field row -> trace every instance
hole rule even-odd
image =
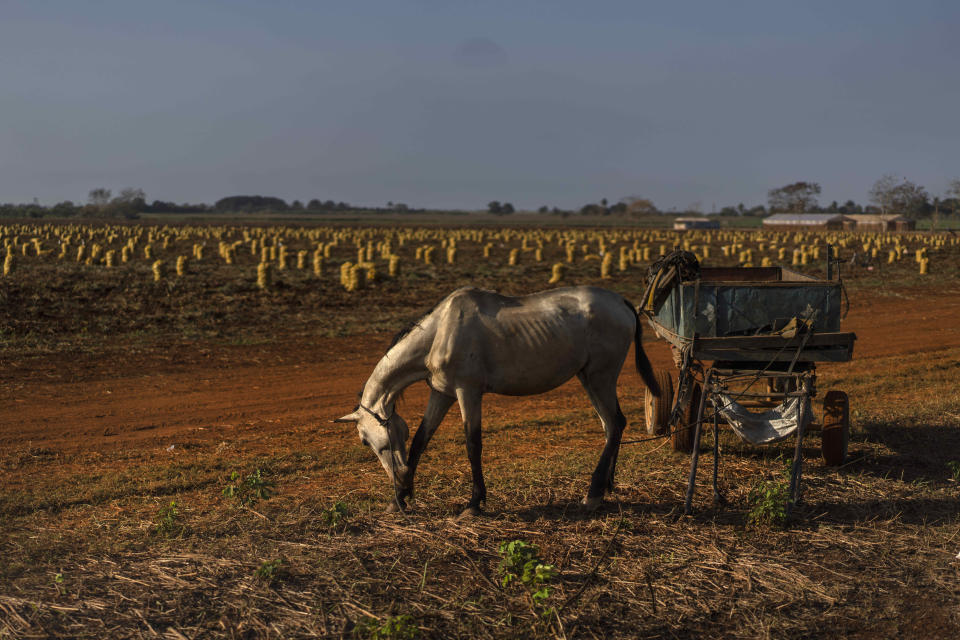
[[[924,274],[931,260],[936,266],[958,262],[960,237],[952,234],[813,232],[618,230],[576,230],[466,229],[369,227],[355,228],[329,227],[164,226],[66,225],[0,225],[4,257],[3,275],[12,276],[20,263],[37,261],[82,267],[115,268],[138,263],[150,265],[154,280],[189,274],[188,265],[203,269],[213,262],[243,270],[267,289],[277,271],[307,271],[318,277],[332,272],[346,290],[356,290],[368,282],[395,277],[402,271],[437,265],[471,265],[494,264],[512,266],[544,263],[550,267],[550,284],[561,282],[570,266],[595,264],[596,274],[605,280],[634,267],[646,268],[650,262],[676,248],[692,252],[703,262],[715,266],[822,265],[829,244],[837,255],[854,266],[869,267],[913,261]]]

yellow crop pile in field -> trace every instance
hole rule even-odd
[[[268,262],[260,262],[257,267],[257,285],[260,289],[265,290],[269,289],[272,281],[272,265]]]
[[[286,285],[332,287],[338,295],[365,287],[417,287],[430,282],[453,287],[468,285],[518,290],[531,282],[593,284],[627,290],[642,290],[648,265],[659,256],[680,247],[695,253],[705,266],[784,266],[822,277],[825,270],[828,244],[843,263],[843,275],[868,266],[878,275],[888,273],[953,275],[960,251],[960,237],[946,233],[859,233],[847,231],[799,232],[730,229],[677,232],[665,229],[557,227],[530,228],[508,227],[446,228],[442,227],[358,226],[101,224],[80,222],[69,224],[0,224],[0,254],[16,259],[14,278],[45,277],[82,270],[89,275],[109,267],[112,279],[153,270],[158,281],[164,277],[163,264],[192,283],[214,282],[229,289],[231,279],[249,282],[250,272],[264,263],[277,291],[286,291]],[[218,259],[210,260],[204,248],[209,248]]]

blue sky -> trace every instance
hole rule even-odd
[[[159,2],[12,2],[0,0],[0,202],[83,200],[91,188],[143,187],[149,199],[199,202],[239,193],[341,200],[370,206],[402,201],[414,206],[481,208],[493,198],[530,209],[541,205],[575,207],[607,197],[646,196],[663,209],[764,203],[768,189],[801,179],[822,184],[822,202],[852,198],[865,203],[870,185],[885,172],[909,178],[939,196],[960,172],[960,2],[520,2],[391,1]]]

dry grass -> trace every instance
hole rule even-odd
[[[724,433],[721,483],[731,505],[712,509],[705,463],[692,517],[679,515],[688,461],[655,442],[623,448],[617,499],[592,515],[577,505],[600,446],[594,418],[584,408],[518,425],[500,416],[491,417],[485,445],[491,499],[486,517],[460,523],[451,518],[469,492],[461,437],[454,428],[440,431],[421,468],[416,508],[409,516],[383,515],[385,481],[366,451],[352,444],[303,448],[304,429],[293,428],[262,446],[254,429],[227,443],[190,443],[169,461],[135,451],[108,456],[23,449],[3,456],[3,468],[19,482],[5,488],[1,504],[0,637],[373,637],[388,620],[408,615],[422,637],[800,637],[834,635],[952,635],[960,622],[960,493],[946,462],[960,450],[960,400],[946,394],[952,381],[934,368],[921,382],[941,391],[939,405],[915,405],[906,389],[901,402],[884,391],[885,409],[856,416],[850,463],[838,472],[818,464],[817,436],[808,438],[804,503],[786,529],[746,525],[746,495],[755,480],[779,474],[790,445],[761,450],[741,445]],[[558,568],[547,603],[556,613],[539,616],[522,588],[499,586],[499,543],[515,538],[537,544],[542,558]],[[220,494],[233,469],[245,474],[258,468],[274,486],[273,496],[244,507]],[[852,377],[845,380],[866,407],[880,398]],[[159,526],[158,515],[174,499],[179,509],[169,529]]]

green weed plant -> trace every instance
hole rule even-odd
[[[420,629],[416,624],[413,617],[407,614],[404,614],[389,618],[382,622],[372,618],[364,618],[354,629],[353,636],[360,638],[364,638],[368,640],[414,640],[420,636]]]
[[[328,528],[333,529],[345,525],[349,515],[349,511],[345,503],[341,501],[337,501],[329,508],[323,509],[320,514],[320,519]]]
[[[222,491],[223,495],[228,498],[237,500],[242,506],[249,506],[261,500],[270,499],[273,483],[263,477],[259,468],[242,480],[240,475],[236,470],[231,473],[229,482]]]
[[[960,461],[950,461],[946,463],[950,471],[954,482],[960,482]]]
[[[171,501],[159,509],[154,522],[154,530],[157,535],[164,537],[174,537],[182,533],[183,527],[179,520],[180,513],[176,501]]]
[[[787,460],[785,468],[778,478],[768,481],[758,481],[748,494],[748,501],[750,508],[746,518],[748,524],[757,527],[776,527],[785,525],[787,515],[786,505],[789,495],[789,480],[791,461]]]
[[[501,557],[500,570],[502,587],[506,587],[515,582],[521,583],[527,591],[534,606],[543,617],[553,613],[553,607],[546,607],[546,602],[552,592],[548,582],[557,575],[554,565],[545,564],[538,556],[539,550],[535,545],[519,540],[500,543],[499,549]]]
[[[263,562],[254,574],[259,580],[270,583],[276,582],[284,578],[287,574],[285,561],[281,558],[275,559]]]

